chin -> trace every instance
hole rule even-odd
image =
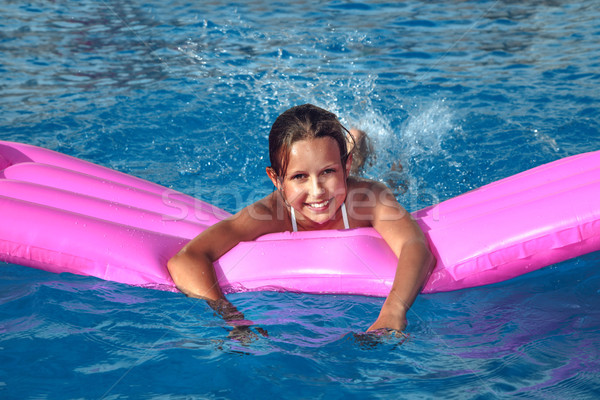
[[[332,220],[332,216],[328,214],[318,214],[316,215],[311,213],[310,215],[305,215],[305,217],[315,224],[321,226],[325,225]]]

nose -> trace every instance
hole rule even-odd
[[[317,197],[321,195],[325,192],[324,184],[322,179],[316,177],[312,179],[311,178],[310,193],[311,197]]]

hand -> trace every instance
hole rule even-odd
[[[207,301],[210,307],[223,317],[227,324],[234,328],[229,332],[228,337],[241,342],[243,344],[247,344],[259,338],[258,337],[257,333],[264,337],[268,337],[268,332],[264,329],[259,327],[255,327],[256,333],[250,328],[255,324],[251,321],[245,319],[244,314],[241,312],[225,298],[219,298],[221,299]]]
[[[353,334],[353,338],[360,347],[364,349],[373,349],[379,346],[387,344],[391,344],[394,346],[399,346],[405,343],[406,340],[409,340],[409,335],[399,330],[386,327],[375,328],[376,323],[372,325],[366,333],[357,333]]]
[[[380,312],[379,316],[375,322],[375,323],[370,326],[367,331],[372,331],[379,330],[388,329],[394,330],[400,332],[404,330],[407,325],[406,312],[403,310],[392,310],[384,304],[384,305]]]
[[[239,342],[244,345],[251,343],[259,338],[259,334],[264,337],[268,337],[268,333],[265,329],[258,327],[253,328],[257,331],[255,332],[251,329],[253,325],[234,325],[232,330],[229,332],[228,337]],[[245,322],[250,322],[249,320]]]

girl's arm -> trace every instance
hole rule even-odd
[[[207,300],[208,304],[226,320],[230,322],[241,321],[245,318],[232,304],[227,301],[218,283],[213,263],[241,241],[250,241],[261,235],[271,232],[276,221],[271,221],[256,217],[268,212],[263,203],[259,202],[243,209],[237,214],[208,228],[199,235],[193,239],[168,261],[167,268],[175,284],[179,290],[188,296]]]
[[[167,267],[172,278],[178,289],[188,296],[215,301],[224,297],[216,278],[213,262],[235,245],[242,239],[235,241],[232,235],[227,234],[236,224],[230,219],[220,222],[210,227],[193,239],[168,261]]]
[[[398,262],[392,287],[376,321],[368,330],[374,330],[382,328],[389,328],[401,331],[407,326],[406,314],[426,281],[435,263],[435,258],[430,251],[427,241],[422,231],[406,210],[398,203],[390,190],[382,185],[378,184],[374,187],[377,200],[373,216],[373,225],[386,241],[398,258]]]

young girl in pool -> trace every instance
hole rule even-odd
[[[213,263],[241,241],[251,241],[262,235],[275,232],[305,230],[344,229],[363,227],[375,227],[399,259],[392,287],[377,319],[367,330],[390,329],[401,331],[406,327],[406,314],[426,280],[434,260],[422,231],[385,185],[374,181],[349,176],[353,155],[347,151],[347,135],[351,137],[333,113],[309,104],[290,108],[278,117],[272,127],[269,137],[270,166],[265,170],[277,190],[257,202],[246,207],[235,215],[208,228],[190,242],[168,262],[168,269],[177,287],[186,295],[205,299],[231,323],[244,325],[243,316],[225,298],[217,282]]]

